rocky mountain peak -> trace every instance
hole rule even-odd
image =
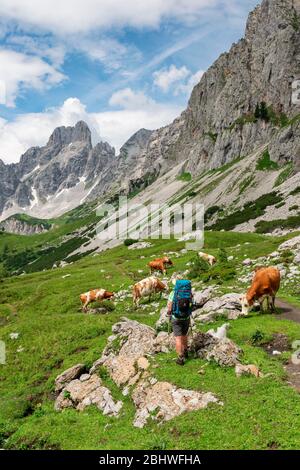
[[[63,147],[71,143],[76,142],[86,142],[91,147],[91,132],[87,124],[83,121],[79,121],[74,127],[68,126],[69,127],[62,126],[55,129],[49,139],[47,146],[49,147],[56,146]]]

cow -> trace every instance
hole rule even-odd
[[[151,295],[160,292],[162,293],[163,291],[168,289],[167,285],[165,284],[159,279],[153,276],[141,281],[135,284],[132,291],[133,295],[133,303],[136,309],[138,307],[141,299],[143,297],[149,296],[149,303],[151,300]]]
[[[166,256],[162,257],[164,258],[159,258],[152,261],[148,263],[148,267],[150,267],[150,275],[152,275],[152,273],[156,271],[160,271],[163,275],[166,275],[166,267],[169,266],[173,266],[173,261],[172,263],[171,259]]]
[[[199,252],[198,254],[200,258],[201,258],[210,264],[210,266],[213,266],[217,261],[215,257],[211,255],[207,254],[203,252]]]
[[[87,306],[92,302],[98,301],[109,300],[113,298],[114,297],[114,293],[107,291],[104,289],[95,289],[80,295],[80,299],[82,304],[82,308],[83,312],[87,313]]]
[[[247,316],[251,308],[256,300],[258,300],[260,304],[260,308],[263,313],[263,303],[266,298],[268,303],[268,307],[273,313],[275,310],[275,298],[278,291],[280,287],[280,281],[281,279],[280,272],[277,268],[273,267],[262,267],[256,270],[253,277],[252,284],[245,295],[241,297],[242,313]]]

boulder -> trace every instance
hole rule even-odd
[[[294,258],[294,263],[296,264],[300,264],[300,251],[296,252],[296,254]]]
[[[279,246],[278,250],[280,251],[291,250],[295,249],[300,248],[300,235],[297,236],[287,241],[286,241]]]
[[[203,307],[212,297],[214,292],[214,289],[211,287],[207,288],[202,291],[194,291],[193,294],[193,300],[196,307],[199,308]]]
[[[95,373],[87,378],[86,373],[84,379],[81,377],[78,379],[73,380],[66,385],[60,393],[55,402],[55,408],[58,412],[65,408],[73,407],[82,412],[87,406],[95,405],[105,415],[114,416],[118,416],[119,412],[123,405],[121,401],[115,402],[114,401],[108,388],[103,386],[100,378]]]
[[[62,390],[65,386],[67,384],[72,381],[72,380],[77,378],[83,373],[85,369],[85,365],[83,364],[78,364],[68,369],[58,376],[55,380],[55,391],[58,392]]]
[[[237,377],[241,377],[243,375],[253,375],[258,378],[263,376],[258,367],[254,365],[249,365],[237,364],[235,368],[235,372]]]
[[[108,338],[108,343],[100,359],[94,363],[91,372],[93,373],[101,366],[106,367],[111,377],[118,386],[124,386],[132,379],[137,380],[141,373],[136,371],[136,367],[138,359],[154,352],[156,333],[154,329],[148,326],[135,321],[124,318],[121,321],[113,326],[113,330],[114,336]]]
[[[250,258],[245,259],[242,263],[243,265],[244,266],[250,266],[254,263],[253,262]]]
[[[133,244],[128,247],[129,250],[138,250],[152,247],[152,244],[148,242],[138,242]]]
[[[204,359],[208,361],[214,361],[221,366],[226,366],[231,367],[236,365],[239,361],[239,356],[242,352],[240,348],[231,340],[222,334],[222,340],[208,333],[197,332],[193,337],[192,343],[190,347],[191,351],[193,351],[197,357]]]
[[[242,316],[240,298],[240,294],[234,293],[230,293],[224,295],[221,297],[212,298],[205,303],[203,307],[194,311],[192,316],[195,321],[200,321],[203,323],[208,323],[215,320],[218,316],[222,315],[226,315],[230,319],[236,319]]]
[[[142,429],[150,418],[157,421],[168,421],[180,415],[185,412],[198,410],[206,408],[210,403],[223,404],[211,393],[204,393],[196,391],[181,389],[167,382],[161,382],[151,379],[147,379],[139,382],[132,395],[132,398],[136,408],[136,412],[134,420],[134,426]]]

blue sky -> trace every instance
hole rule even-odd
[[[0,0],[0,158],[7,162],[17,161],[22,153],[31,146],[44,145],[53,129],[59,125],[74,125],[78,119],[86,119],[92,130],[94,142],[104,138],[118,149],[139,127],[157,128],[170,122],[185,108],[193,86],[199,81],[203,73],[221,53],[229,49],[231,44],[243,36],[247,14],[257,5],[257,0],[150,0],[51,0]]]

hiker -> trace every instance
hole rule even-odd
[[[168,300],[167,308],[169,319],[172,323],[172,327],[176,342],[176,350],[178,357],[176,363],[179,365],[184,365],[185,361],[188,357],[188,333],[190,325],[190,317],[192,313],[192,302],[193,298],[192,294],[191,281],[182,279],[181,275],[176,277],[178,278],[172,280],[175,289],[170,294]]]

